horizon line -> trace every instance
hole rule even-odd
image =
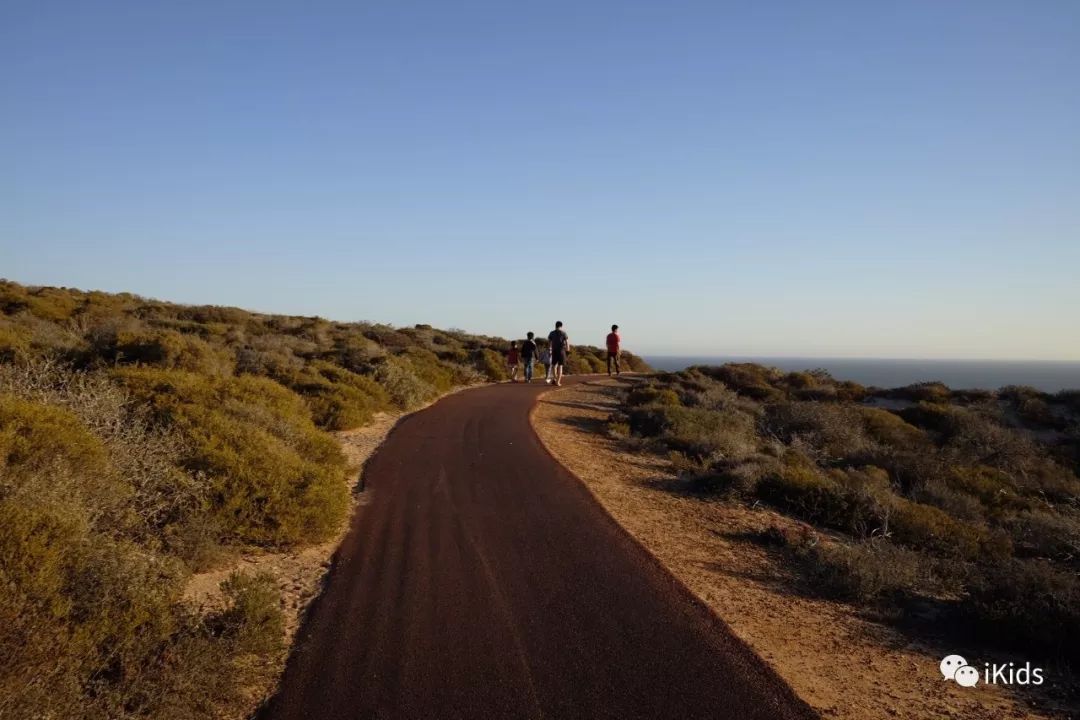
[[[756,353],[699,354],[695,353],[670,354],[647,352],[633,352],[642,358],[672,359],[704,359],[719,358],[797,360],[882,360],[912,362],[981,362],[1026,363],[1080,364],[1080,359],[1013,358],[1009,357],[997,358],[979,357],[930,357],[874,356],[814,355],[799,355]]]

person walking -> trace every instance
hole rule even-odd
[[[507,354],[507,364],[511,382],[516,382],[516,376],[519,364],[519,352],[516,341],[511,341],[510,348]]]
[[[551,379],[551,356],[549,347],[546,347],[540,352],[539,361],[544,367],[545,371],[545,383],[550,385]]]
[[[567,333],[562,330],[563,324],[560,320],[555,323],[555,329],[549,334],[548,338],[551,355],[552,379],[556,386],[561,386],[561,382],[570,350],[570,345]]]
[[[612,324],[611,331],[606,337],[607,357],[607,374],[611,376],[613,363],[617,375],[621,374],[620,362],[621,342],[621,337],[618,331],[618,325]]]
[[[534,366],[538,353],[538,347],[534,339],[534,333],[530,330],[527,334],[527,338],[523,343],[521,349],[521,357],[524,368],[524,379],[526,383],[531,383],[533,378],[534,370]]]

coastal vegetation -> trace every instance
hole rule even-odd
[[[823,371],[785,372],[753,364],[731,364],[657,375],[626,390],[621,411],[612,416],[607,427],[631,449],[667,456],[679,475],[666,489],[695,496],[706,502],[742,502],[769,507],[800,522],[766,526],[755,540],[776,550],[806,592],[850,602],[907,624],[927,626],[937,638],[945,631],[1024,651],[1033,657],[1077,663],[1080,653],[1080,392],[1050,394],[1019,386],[990,390],[954,390],[935,382],[884,391],[836,380]]]
[[[176,305],[131,295],[24,286],[0,280],[0,598],[0,718],[156,718],[227,717],[245,704],[245,695],[280,668],[283,631],[278,589],[268,576],[234,574],[224,585],[225,605],[206,612],[185,603],[182,592],[192,573],[214,568],[244,548],[289,549],[331,539],[349,510],[346,461],[331,431],[360,427],[380,412],[415,409],[455,387],[504,379],[507,340],[422,326],[406,327],[255,313],[228,307]],[[570,372],[591,372],[604,367],[599,348],[576,346]],[[630,369],[648,369],[636,356],[625,355]]]

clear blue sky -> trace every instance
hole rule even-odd
[[[1069,1],[759,2],[237,2],[64,2],[12,0],[0,6],[0,275],[26,283],[131,291],[164,299],[403,324],[422,322],[514,336],[564,320],[573,340],[599,343],[611,321],[622,325],[628,348],[653,353],[1080,359],[1080,2]]]

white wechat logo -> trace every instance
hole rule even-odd
[[[972,687],[976,685],[979,679],[979,672],[974,668],[968,665],[966,659],[959,655],[948,655],[940,662],[940,669],[945,680],[953,680],[959,685],[965,687]]]
[[[1044,681],[1043,668],[1032,667],[1030,662],[1026,662],[1021,666],[1015,662],[999,663],[983,663],[983,672],[970,665],[963,656],[952,654],[945,657],[940,664],[940,670],[945,680],[953,680],[959,685],[966,688],[974,687],[981,681],[987,685],[1041,685]]]

